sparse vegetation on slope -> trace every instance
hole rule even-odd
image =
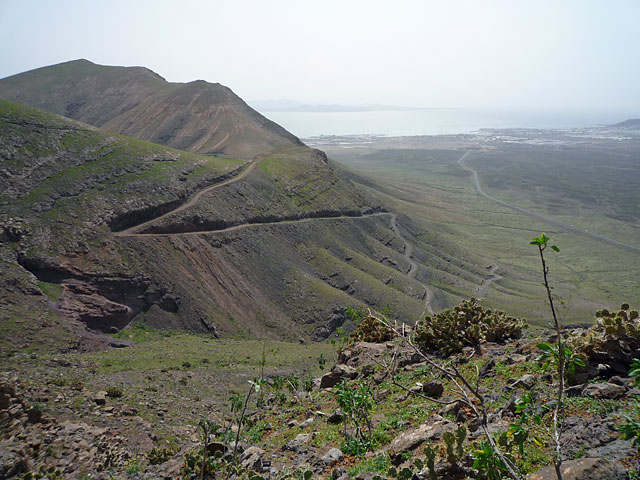
[[[184,150],[207,154],[222,155],[240,158],[253,158],[284,147],[302,145],[296,137],[252,109],[228,88],[216,83],[209,83],[201,80],[187,83],[171,83],[144,67],[118,67],[98,65],[86,60],[76,60],[30,71],[0,80],[0,98],[14,102],[19,102],[126,135]]]

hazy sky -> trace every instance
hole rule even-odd
[[[577,108],[640,109],[640,1],[605,0],[413,1],[313,1],[223,0],[200,1],[0,0],[0,77],[81,57],[105,65],[145,65],[171,81],[206,80],[225,84],[245,99],[289,99],[312,103],[381,104],[434,107]]]

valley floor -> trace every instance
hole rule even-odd
[[[394,210],[411,218],[419,229],[418,237],[441,251],[455,251],[460,258],[466,254],[485,264],[494,275],[489,288],[482,287],[471,293],[486,297],[487,304],[524,316],[537,325],[547,322],[544,294],[540,287],[536,251],[529,246],[530,239],[545,230],[561,251],[550,259],[550,269],[558,296],[563,302],[563,318],[566,323],[590,323],[595,310],[624,302],[637,303],[640,299],[634,272],[640,271],[639,255],[640,221],[638,213],[640,185],[637,162],[640,157],[640,137],[632,131],[597,128],[558,131],[528,130],[483,130],[474,135],[403,137],[353,136],[311,138],[306,141],[326,151],[329,157],[350,169],[352,181],[387,203]],[[429,265],[433,274],[430,284],[439,288],[446,279],[435,265]]]

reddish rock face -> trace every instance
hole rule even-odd
[[[79,320],[87,324],[88,328],[101,331],[106,333],[120,330],[129,323],[132,315],[132,309],[125,305],[110,300],[99,294],[96,287],[80,280],[72,279],[62,284],[64,292],[59,308],[60,312],[67,317]]]

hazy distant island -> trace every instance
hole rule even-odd
[[[614,127],[623,128],[640,129],[640,119],[628,119],[624,121],[613,125]]]

